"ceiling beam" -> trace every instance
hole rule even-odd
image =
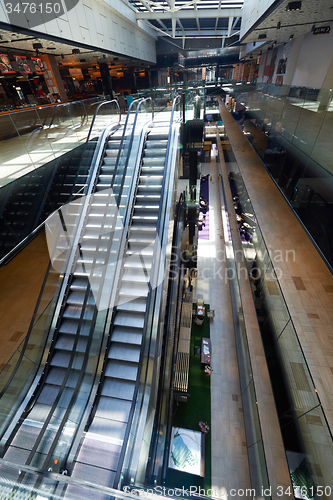
[[[165,7],[159,2],[151,0],[145,0],[148,4],[153,6],[159,9],[164,9],[165,11],[169,11],[170,7]],[[143,3],[141,0],[141,3]]]
[[[184,32],[186,37],[194,37],[198,36],[203,37],[228,37],[228,31],[226,30],[195,30],[191,31],[187,30],[185,31]],[[180,30],[176,30],[175,33],[175,37],[173,38],[182,38],[183,34]],[[169,36],[172,36],[170,29],[167,33],[162,30],[161,30],[155,26],[149,25],[152,27]]]
[[[174,9],[173,12],[177,12],[183,9],[192,5],[194,5],[194,9],[197,10],[197,0],[191,0],[191,1],[181,6]]]
[[[230,36],[232,28],[233,22],[233,17],[229,17],[228,28],[228,36]]]
[[[185,36],[185,31],[183,26],[180,20],[178,18],[177,20],[178,24],[182,32],[182,35]]]
[[[234,29],[239,19],[239,17],[236,17],[236,18],[232,26],[232,31]]]
[[[162,27],[166,32],[168,32],[168,28],[166,26],[160,19],[156,19],[156,20]],[[150,23],[149,25],[151,26]]]
[[[180,18],[185,19],[192,18],[215,18],[216,16],[225,18],[226,17],[241,17],[242,13],[242,8],[235,8],[233,9],[217,9],[211,10],[207,9],[195,10],[188,10],[173,12],[169,11],[159,12],[136,12],[136,20],[146,20],[159,18],[160,19],[165,19]]]
[[[176,23],[177,19],[176,18],[172,18],[172,37],[175,38],[176,34]]]
[[[143,6],[147,8],[150,12],[153,12],[153,10],[145,0],[140,0]]]

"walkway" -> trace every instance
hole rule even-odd
[[[215,317],[211,322],[210,334],[212,343],[212,357],[211,396],[212,406],[211,420],[212,464],[212,486],[215,495],[225,499],[231,489],[250,488],[250,481],[241,396],[233,324],[229,286],[225,276],[227,266],[223,257],[225,251],[222,226],[221,209],[216,161],[216,150],[213,149],[211,163],[202,164],[202,175],[210,174],[209,179],[209,239],[199,239],[198,246],[198,274],[194,286],[194,302],[198,298],[203,298],[206,303],[210,304],[211,309],[215,309]]]

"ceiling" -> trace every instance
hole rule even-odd
[[[265,15],[260,18],[251,30],[242,37],[241,43],[266,42],[270,44],[276,42],[277,44],[289,42],[290,37],[295,38],[299,37],[311,31],[313,24],[317,27],[323,26],[333,21],[333,4],[332,0],[301,0],[301,5],[300,10],[286,11],[290,0],[282,0],[276,8],[276,3],[273,4],[275,10],[269,9]],[[267,37],[259,39],[259,35]]]
[[[14,33],[4,29],[0,29],[0,53],[6,53],[10,52],[14,55],[21,55],[32,56],[36,55],[36,49],[32,46],[39,42],[43,47],[38,51],[42,54],[55,55],[58,63],[60,63],[65,67],[75,66],[83,68],[92,66],[102,62],[110,63],[117,68],[129,66],[134,67],[144,66],[143,62],[132,58],[119,56],[118,54],[114,54],[88,49],[79,45],[72,44],[68,44],[61,42],[52,40],[48,40],[42,37],[33,36],[29,34]],[[73,55],[73,50],[80,52]]]
[[[145,22],[148,26],[157,32],[158,36],[183,40],[183,48],[185,48],[185,41],[189,39],[204,39],[212,36],[215,40],[219,38],[222,47],[224,44],[224,40],[239,32],[242,13],[243,0],[163,0],[159,1],[147,0],[122,0],[135,11],[137,21]]]

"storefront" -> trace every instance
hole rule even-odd
[[[49,57],[47,55],[32,57],[28,57],[24,55],[7,51],[7,53],[0,53],[0,112],[48,104],[56,102],[61,102],[60,92],[57,84]]]

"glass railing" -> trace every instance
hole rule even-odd
[[[274,251],[267,248],[259,225],[240,172],[237,166],[233,163],[233,171],[229,174],[244,252],[248,257],[246,261],[264,346],[283,439],[292,482],[295,494],[298,498],[303,486],[304,498],[317,498],[316,490],[333,488],[331,471],[333,467],[333,439],[305,357],[277,277],[280,271],[278,267],[279,257],[275,258]],[[291,254],[284,258],[292,258]]]
[[[50,472],[41,471],[36,468],[24,466],[2,460],[0,468],[0,478],[1,498],[5,499],[14,498],[22,500],[28,500],[32,498],[40,500],[60,500],[62,497],[68,500],[97,498],[99,499],[130,500],[137,500],[138,495],[144,500],[151,500],[152,496],[152,490],[147,488],[146,490],[140,489],[140,495],[138,490],[131,493],[129,487],[124,491],[117,490],[106,485],[105,478],[98,478],[92,475],[88,477],[74,478],[66,475],[66,471],[62,474],[58,474]],[[163,500],[172,497],[168,496],[163,496],[160,491],[157,495]]]
[[[75,198],[75,203],[69,203],[62,207],[60,219],[59,212],[55,212],[47,221],[48,233],[48,245],[53,269],[50,265],[44,281],[35,312],[27,335],[12,357],[2,370],[0,374],[0,388],[1,392],[0,407],[0,436],[2,437],[13,416],[31,389],[35,377],[41,365],[45,347],[50,347],[51,338],[54,330],[53,318],[60,293],[64,293],[66,286],[64,279],[69,280],[65,270],[71,261],[72,248],[75,244],[76,233],[74,229],[79,227],[79,223],[90,197],[80,196]],[[98,120],[100,110],[104,109],[106,119],[110,122],[110,112],[109,105],[112,105],[112,111],[116,103],[112,102],[100,103],[94,117]],[[82,195],[89,194],[87,189],[96,177],[96,169],[92,167],[91,172],[87,174]],[[93,143],[93,159],[100,148],[103,135],[99,136],[97,143],[92,133],[87,136]],[[67,213],[70,213],[71,221],[75,217],[74,224],[69,224],[65,232],[61,221],[61,217],[66,227]],[[104,123],[100,121],[98,128],[103,127]],[[94,160],[91,165],[95,166]]]
[[[256,392],[256,384],[253,375],[252,363],[248,340],[248,335],[244,315],[239,277],[241,272],[240,263],[235,257],[238,252],[238,247],[234,240],[235,236],[230,228],[229,215],[232,208],[231,202],[225,192],[230,188],[225,183],[225,177],[221,169],[221,179],[220,188],[221,208],[228,274],[228,281],[230,289],[234,329],[239,372],[239,376],[243,408],[246,440],[251,486],[256,492],[255,498],[271,498],[271,496],[262,492],[264,491],[269,492],[269,479],[265,455],[265,451],[258,408]],[[222,150],[219,146],[219,154],[223,154]]]
[[[244,122],[244,132],[269,172],[316,243],[331,269],[333,268],[333,236],[331,220],[333,219],[333,90],[290,86],[277,86],[273,84],[241,84],[231,81],[228,86],[222,88],[228,88],[228,93],[234,96],[238,102],[246,106],[246,118]],[[242,115],[234,110],[234,118],[242,125]]]
[[[104,127],[112,121],[120,122],[119,106],[116,101],[81,102],[62,105],[0,116],[0,128],[2,120],[16,122],[17,135],[6,142],[12,173],[18,179],[8,182],[10,177],[3,177],[4,184],[0,189],[0,260],[7,256],[42,224],[50,214],[60,206],[68,202],[75,193],[82,192],[86,184],[97,138]],[[33,132],[23,133],[23,125],[29,119],[21,114],[31,113],[30,119],[40,125]],[[24,171],[29,170],[24,175],[19,163],[25,164]],[[5,160],[1,170],[8,173]],[[48,161],[50,154],[53,159]],[[27,160],[31,161],[27,167]],[[44,161],[48,162],[40,166]],[[40,117],[41,113],[46,115]]]

